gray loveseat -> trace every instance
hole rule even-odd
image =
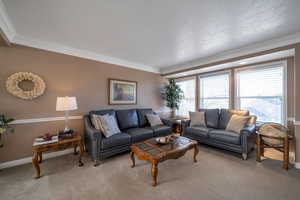
[[[234,114],[249,116],[249,110],[239,110],[217,109],[202,109],[199,111],[204,111],[206,120],[206,127],[197,126],[195,127],[189,127],[190,120],[183,121],[183,133],[186,137],[197,140],[198,142],[221,148],[227,150],[235,152],[242,154],[243,159],[246,160],[249,152],[253,149],[255,144],[256,116],[250,116],[251,117],[245,127],[241,130],[239,134],[225,130],[231,116]]]
[[[95,166],[100,165],[100,161],[106,158],[120,153],[130,151],[130,145],[134,143],[139,142],[155,137],[168,135],[172,133],[171,129],[172,125],[170,121],[162,119],[164,125],[155,126],[151,128],[146,118],[146,114],[150,113],[154,113],[152,109],[128,109],[126,110],[105,110],[91,111],[89,115],[84,116],[85,134],[85,142],[86,148],[89,154],[95,162]],[[107,114],[111,115],[115,117],[121,131],[121,133],[112,136],[107,138],[101,133],[101,131],[94,128],[91,122],[90,117],[91,114],[103,115]]]

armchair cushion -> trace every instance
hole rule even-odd
[[[123,132],[125,132],[131,136],[131,140],[133,144],[134,143],[142,141],[149,139],[153,137],[153,131],[151,129],[143,128],[130,128],[132,129],[128,129]]]
[[[211,130],[209,133],[209,137],[215,140],[221,141],[221,142],[234,144],[239,145],[240,143],[240,135],[239,135],[235,133],[230,131],[220,130]]]
[[[139,124],[138,123],[138,118],[137,114],[136,109],[129,109],[127,110],[117,110],[116,113],[119,124],[120,129],[123,130],[131,128],[137,128]]]
[[[101,149],[108,149],[114,147],[123,145],[127,145],[131,143],[131,136],[125,133],[121,133],[113,135],[111,137],[107,138],[103,138],[101,141]]]

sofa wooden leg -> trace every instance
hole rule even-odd
[[[246,153],[242,153],[242,158],[243,160],[247,160],[248,156],[248,154]]]

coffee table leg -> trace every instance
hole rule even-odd
[[[40,178],[40,170],[38,158],[39,157],[39,153],[38,152],[34,152],[32,159],[32,163],[34,167],[36,170],[36,178],[35,176],[36,179]]]
[[[194,162],[197,162],[197,159],[196,158],[198,154],[199,150],[197,145],[195,145],[194,148],[194,154],[193,159],[194,157]]]
[[[42,152],[40,152],[39,155],[39,163],[42,163]]]
[[[82,157],[84,153],[84,148],[82,142],[80,144],[80,148],[79,161],[79,167],[83,166],[84,164],[82,161]]]
[[[157,163],[152,163],[152,167],[151,172],[153,180],[152,186],[156,186],[157,184],[157,180],[158,168],[157,164],[158,165]]]
[[[134,151],[133,153],[131,150],[130,155],[132,162],[131,168],[132,166],[132,168],[135,167],[135,162]]]

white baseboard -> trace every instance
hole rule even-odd
[[[32,162],[32,157],[27,157],[25,158],[24,158],[7,162],[1,163],[0,164],[0,169],[3,169],[17,166],[30,163]],[[67,149],[67,150],[55,152],[49,153],[43,155],[43,160],[60,156],[68,154],[73,153],[73,149]]]
[[[300,163],[298,162],[299,163],[295,163],[294,165],[296,169],[300,169]]]

